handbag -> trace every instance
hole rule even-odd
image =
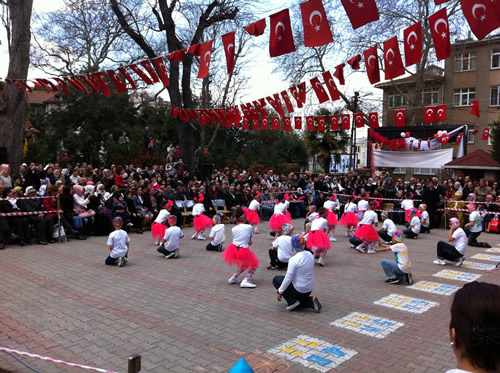
[[[94,210],[89,209],[89,210],[84,211],[79,213],[79,217],[84,218],[92,217],[96,214]]]
[[[498,214],[495,214],[495,217],[490,221],[489,228],[489,232],[499,232],[500,221],[498,217]]]

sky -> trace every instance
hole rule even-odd
[[[270,59],[267,49],[263,51],[259,51],[258,58],[252,59],[255,61],[247,67],[246,74],[250,77],[244,93],[240,98],[239,102],[243,103],[272,95],[280,92],[288,88],[290,84],[283,80],[280,75],[272,71],[274,66]],[[350,76],[346,76],[346,84],[343,88],[343,92],[349,97],[353,96],[355,91],[367,92],[371,92],[369,99],[374,99],[380,103],[382,94],[381,90],[373,88],[369,82],[364,72],[354,72]],[[276,11],[286,8],[292,4],[292,0],[270,0],[261,2],[260,7],[262,13],[255,13],[256,18],[268,16]],[[8,55],[6,34],[4,28],[0,26],[0,78],[4,79],[7,74],[8,68]],[[33,0],[34,12],[40,13],[54,11],[64,6],[63,0]],[[45,74],[30,67],[28,78],[45,78]],[[311,102],[310,105],[306,105],[305,110],[296,114],[311,115],[313,110],[315,110],[319,107]],[[327,106],[336,107],[342,106],[344,102],[337,102],[334,104],[326,104]],[[367,131],[359,131],[358,137],[363,136]],[[315,93],[311,92],[308,96],[310,98]],[[168,95],[162,98],[168,101]],[[269,37],[265,33],[262,37]]]

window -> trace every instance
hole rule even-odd
[[[408,99],[407,94],[390,94],[388,98],[388,107],[391,108],[399,108],[405,106],[407,106],[408,102]]]
[[[490,88],[490,106],[500,106],[500,86],[493,86],[491,87]]]
[[[475,139],[475,135],[469,130],[467,133],[467,143],[470,144],[474,144]]]
[[[435,87],[436,88],[427,88],[423,89],[422,94],[422,104],[425,105],[434,105],[439,103],[439,88]]]
[[[493,51],[492,53],[492,57],[491,68],[493,69],[500,68],[500,51]]]
[[[471,106],[470,101],[475,99],[475,88],[467,88],[463,89],[458,89],[454,90],[454,106]]]
[[[438,169],[430,168],[414,168],[414,174],[431,175],[435,175],[437,170]]]
[[[406,174],[406,168],[400,167],[396,167],[393,172],[395,174]]]
[[[457,54],[455,57],[455,72],[459,72],[476,70],[476,52],[469,52],[471,53]]]

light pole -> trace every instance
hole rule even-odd
[[[356,130],[356,125],[354,115],[353,116],[351,132],[350,148],[349,167],[349,168],[352,173],[355,169],[354,160],[355,160],[355,156]],[[352,102],[353,114],[357,112],[358,108],[359,94],[359,92],[355,91],[354,93],[354,97],[352,98]]]

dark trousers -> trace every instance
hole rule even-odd
[[[438,241],[437,248],[437,257],[440,259],[445,259],[451,261],[457,261],[460,257],[464,256],[458,252],[454,246],[446,242],[442,241]]]
[[[278,258],[278,256],[277,249],[269,249],[270,264],[274,267],[278,267],[280,269],[284,269],[288,267],[288,263],[281,262]]]
[[[407,228],[402,231],[406,238],[414,238],[418,237],[418,234],[414,233],[411,229]]]
[[[162,254],[164,255],[168,255],[172,253],[174,251],[170,251],[166,250],[166,248],[162,245],[159,247],[158,247],[157,251]]]
[[[378,233],[380,238],[384,241],[388,242],[392,242],[392,238],[388,233],[387,231],[383,230],[379,230]]]
[[[490,245],[485,242],[478,242],[477,239],[481,233],[482,232],[472,232],[471,233],[470,228],[465,228],[464,230],[468,238],[468,244],[469,246],[480,247],[491,247]]]
[[[108,265],[116,265],[118,261],[118,258],[113,258],[110,256],[108,256],[105,261],[105,264]]]
[[[222,251],[222,244],[220,245],[214,246],[211,242],[207,244],[206,249],[206,250],[211,251],[220,251],[218,252]]]
[[[8,223],[14,233],[18,235],[21,241],[28,242],[30,239],[28,218],[25,216],[13,216],[6,218],[8,219]]]
[[[349,241],[352,245],[357,246],[361,245],[363,242],[364,241],[359,239],[355,236],[352,236],[349,240]]]
[[[424,227],[422,224],[421,229],[421,233],[430,233],[431,230],[429,225],[429,227]]]
[[[36,240],[39,241],[43,241],[47,242],[48,240],[52,239],[53,229],[53,222],[51,218],[47,217],[32,216],[28,216],[28,221],[36,226],[37,231],[37,235]]]
[[[0,217],[0,242],[5,242],[9,239],[11,235],[11,231],[7,221],[7,218],[5,217]]]
[[[298,301],[300,302],[300,307],[305,308],[315,308],[313,303],[311,295],[310,297],[311,292],[305,293],[301,293],[297,291],[291,282],[290,284],[283,294],[282,294],[288,305],[291,305]],[[286,276],[275,276],[273,279],[273,284],[276,289],[279,289],[285,277]]]

